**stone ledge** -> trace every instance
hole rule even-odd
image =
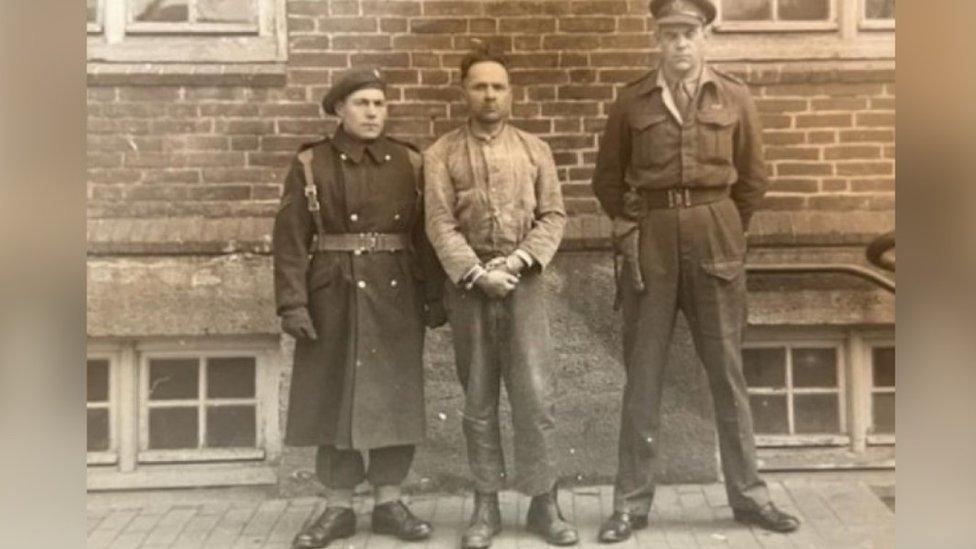
[[[87,82],[89,86],[176,86],[180,85],[193,86],[235,86],[266,87],[283,86],[286,81],[286,63],[250,63],[236,64],[226,63],[220,64],[202,63],[198,64],[186,63],[143,63],[135,64],[113,63],[87,63]]]

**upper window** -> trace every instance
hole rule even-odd
[[[895,0],[861,0],[861,27],[867,29],[889,29],[894,28],[895,22]]]
[[[835,2],[831,0],[724,0],[718,4],[719,12],[717,20],[723,30],[776,30],[831,29],[836,28],[836,17],[834,11]]]
[[[283,60],[285,51],[284,0],[87,0],[87,26],[89,34],[89,60],[130,62],[151,61],[205,62],[258,62]]]

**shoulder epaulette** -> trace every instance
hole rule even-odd
[[[400,139],[387,135],[386,138],[395,143],[403,146],[414,151],[414,152],[421,153],[421,149],[412,143],[405,140]]]
[[[713,67],[712,66],[712,70],[718,75],[730,81],[744,86],[747,85],[746,82],[739,77],[724,70]]]
[[[310,149],[323,144],[330,142],[330,140],[327,136],[317,141],[309,142],[301,144],[299,148],[299,152]]]

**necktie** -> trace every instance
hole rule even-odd
[[[674,87],[674,98],[677,107],[683,118],[688,113],[688,108],[692,101],[692,99],[685,82],[679,81]]]

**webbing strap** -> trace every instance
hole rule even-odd
[[[312,160],[313,154],[312,149],[306,149],[298,154],[298,157],[303,166],[305,182],[304,192],[307,203],[307,207],[313,219],[315,225],[317,237],[320,241],[325,233],[320,211],[321,207],[318,197],[317,188],[314,181],[314,176],[312,168]]]

